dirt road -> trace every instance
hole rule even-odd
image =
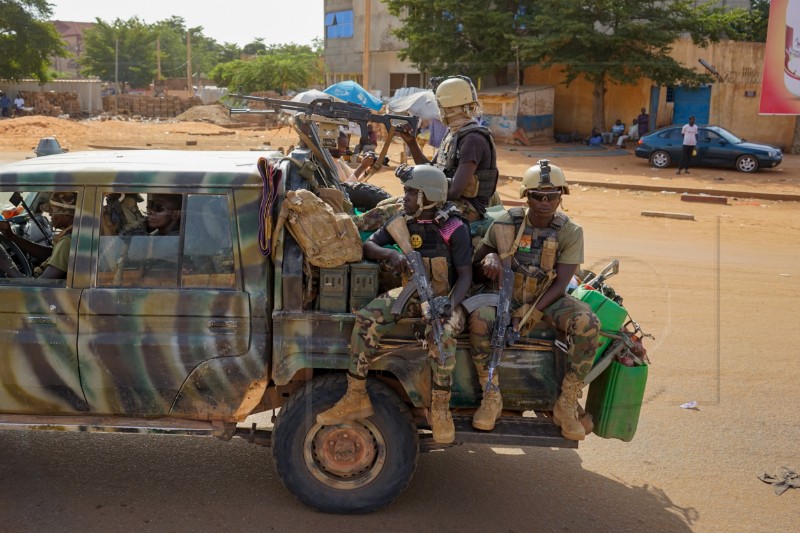
[[[800,473],[800,411],[796,402],[800,370],[797,333],[800,230],[800,203],[748,198],[740,192],[800,195],[800,158],[790,155],[779,169],[749,175],[711,169],[693,169],[691,176],[674,176],[674,170],[656,170],[627,153],[592,155],[556,146],[522,150],[517,147],[500,146],[501,173],[518,177],[541,156],[563,167],[574,187],[563,208],[585,228],[587,265],[599,269],[612,258],[620,258],[621,272],[612,284],[623,297],[631,315],[657,338],[647,344],[652,362],[639,431],[630,444],[591,436],[576,451],[495,449],[468,446],[423,456],[409,491],[388,511],[356,520],[323,516],[306,510],[283,493],[265,453],[234,446],[229,467],[217,464],[229,456],[224,443],[165,444],[174,460],[145,474],[137,465],[161,461],[154,438],[100,437],[115,458],[99,455],[100,490],[88,487],[81,471],[93,469],[95,462],[81,450],[86,436],[0,436],[4,457],[20,454],[25,460],[0,466],[0,505],[7,524],[40,529],[54,519],[81,529],[117,528],[124,512],[123,528],[209,530],[230,525],[295,530],[318,526],[334,531],[352,529],[352,525],[389,531],[416,530],[599,531],[794,531],[800,519],[800,489],[778,496],[755,476],[785,466]],[[139,147],[186,148],[185,140],[199,141],[192,149],[230,148],[245,149],[293,144],[288,131],[218,133],[222,128],[208,124],[149,125],[100,122],[63,125],[81,132],[55,133],[73,151],[102,143]],[[738,191],[727,205],[687,203],[674,192],[622,190],[582,185],[587,182],[701,189],[715,192]],[[16,158],[59,125],[13,131],[0,120],[0,151],[15,152],[5,158]],[[694,214],[694,220],[642,217],[643,210]],[[196,482],[180,470],[214,465],[209,479]],[[397,194],[400,186],[389,170],[372,179]],[[505,200],[517,199],[518,181],[503,180],[501,192]],[[39,456],[61,446],[75,454]],[[134,510],[120,508],[125,497],[137,503]],[[236,520],[220,522],[220,515],[234,511]],[[36,500],[57,503],[42,512]],[[697,409],[682,409],[680,405],[695,400]],[[169,495],[184,490],[185,500]],[[196,452],[203,460],[189,459]]]

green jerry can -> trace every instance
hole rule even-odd
[[[603,438],[616,438],[627,442],[632,440],[636,432],[647,379],[648,365],[628,367],[616,361],[612,361],[608,368],[590,384],[586,404],[586,411],[593,415],[594,423],[594,433]],[[628,315],[626,310],[600,292],[580,285],[573,291],[572,295],[590,306],[601,322],[601,330],[616,334],[622,329]],[[602,335],[595,360],[597,361],[610,345],[613,340]]]

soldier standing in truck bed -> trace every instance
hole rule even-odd
[[[469,78],[456,76],[446,79],[437,86],[435,93],[442,122],[449,130],[431,163],[444,171],[449,181],[448,200],[456,204],[467,222],[473,222],[482,218],[496,190],[499,173],[496,158],[496,150],[491,132],[484,126],[479,125],[476,118],[480,111],[476,90]],[[399,133],[408,146],[411,154],[417,164],[429,163],[418,144],[413,132],[400,128]]]
[[[437,344],[431,341],[431,327],[426,328],[432,374],[432,392],[430,422],[434,440],[441,443],[453,442],[455,435],[454,425],[449,408],[451,379],[455,363],[456,337],[464,327],[466,314],[461,304],[471,284],[472,278],[472,249],[469,229],[460,217],[452,216],[443,221],[436,220],[437,210],[446,202],[447,182],[442,171],[429,165],[417,165],[401,176],[404,183],[403,207],[406,217],[392,219],[364,243],[364,254],[367,259],[387,261],[398,271],[408,274],[411,267],[406,256],[388,245],[398,244],[404,249],[410,247],[420,253],[436,296],[450,296],[449,315],[443,322],[442,348],[444,364],[440,361]],[[347,392],[333,407],[317,415],[317,422],[324,425],[332,425],[355,419],[370,417],[374,412],[367,392],[366,381],[370,364],[379,350],[381,338],[394,327],[400,317],[393,315],[390,311],[403,289],[398,287],[378,297],[358,312],[350,343],[350,360]],[[420,302],[412,298],[402,316],[421,316]],[[402,231],[396,229],[398,224],[402,227]]]
[[[599,321],[588,305],[564,292],[584,257],[583,229],[559,209],[562,194],[570,194],[562,169],[543,160],[525,172],[520,190],[520,198],[527,198],[527,208],[512,208],[492,224],[475,256],[475,262],[491,281],[501,279],[504,261],[511,266],[514,276],[512,327],[526,336],[537,323],[544,321],[558,330],[560,342],[556,341],[556,354],[567,358],[567,369],[553,414],[554,422],[561,428],[563,437],[572,440],[583,440],[587,431],[579,418],[578,401],[582,394],[583,380],[592,366],[599,340]],[[469,324],[471,350],[484,394],[483,402],[473,418],[473,427],[491,431],[502,410],[502,400],[496,372],[493,376],[492,385],[487,389],[488,373],[486,365],[492,352],[490,341],[495,319],[495,307],[485,307],[470,313]]]

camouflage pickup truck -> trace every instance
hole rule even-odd
[[[267,258],[261,253],[263,184],[252,152],[127,151],[70,153],[27,160],[0,167],[0,193],[5,198],[20,192],[27,210],[10,221],[19,234],[31,216],[48,223],[47,204],[52,193],[73,193],[75,219],[62,233],[70,235],[64,279],[31,276],[0,279],[0,429],[176,434],[245,439],[271,448],[275,466],[287,488],[309,507],[327,512],[364,513],[389,505],[408,485],[416,468],[418,452],[443,447],[433,442],[425,417],[431,384],[426,351],[417,340],[424,326],[417,320],[403,320],[386,342],[367,385],[376,413],[368,419],[332,427],[317,425],[314,416],[332,405],[345,391],[349,339],[354,319],[351,307],[332,312],[309,298],[318,271],[309,269],[291,236]],[[481,392],[469,354],[466,336],[459,340],[452,401],[456,426],[456,442],[519,446],[576,447],[578,443],[563,439],[550,418],[563,373],[553,350],[554,331],[541,330],[506,351],[500,369],[505,411],[494,432],[472,430],[470,417],[480,403]],[[32,273],[44,266],[1,234],[2,244],[22,272]],[[284,174],[278,194],[307,185],[293,163],[278,162]],[[242,425],[249,415],[272,411],[273,428]],[[153,214],[173,213],[170,232],[160,232],[149,225]],[[344,284],[343,302],[355,303],[356,282]],[[310,153],[296,149],[292,158],[303,161]],[[170,205],[155,200],[168,197],[176,201]]]

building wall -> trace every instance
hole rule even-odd
[[[683,64],[704,71],[698,60],[702,58],[714,67],[721,78],[712,84],[709,118],[709,122],[727,128],[749,140],[758,141],[789,147],[792,143],[796,118],[792,116],[762,116],[758,114],[759,99],[765,44],[728,41],[712,44],[706,48],[698,48],[688,39],[680,39],[673,47],[672,56]],[[524,84],[555,84],[555,131],[561,133],[589,134],[592,126],[592,85],[580,77],[567,86],[562,83],[565,77],[557,66],[544,71],[538,67],[530,67],[525,70]],[[627,85],[608,83],[605,98],[606,130],[617,118],[629,125],[642,107],[649,108],[651,82],[644,79],[635,84]],[[656,127],[672,124],[672,103],[666,103],[666,88],[661,87]]]
[[[380,0],[325,0],[325,14],[347,10],[353,10],[353,37],[330,39],[325,35],[324,58],[328,72],[326,82],[330,84],[347,79],[354,79],[363,85],[363,72],[364,42],[366,22],[366,1],[371,2],[369,60],[369,80],[365,88],[383,96],[390,96],[392,74],[406,74],[419,75],[419,71],[415,69],[408,63],[398,58],[398,52],[404,48],[404,43],[392,35],[392,30],[400,26],[400,20],[389,14],[388,9]]]
[[[83,32],[95,25],[94,23],[63,21],[51,21],[59,33],[60,37],[65,41],[70,56],[65,58],[50,57],[51,69],[63,73],[67,77],[74,78],[80,78],[78,59],[83,55],[84,47]]]
[[[38,80],[21,80],[17,82],[4,81],[0,80],[0,89],[4,90],[12,98],[19,91],[41,91],[43,92],[52,91],[60,93],[67,92],[76,92],[82,113],[96,114],[103,111],[103,105],[101,95],[101,82],[98,80],[92,80],[80,79],[78,80],[56,80],[40,85]]]

